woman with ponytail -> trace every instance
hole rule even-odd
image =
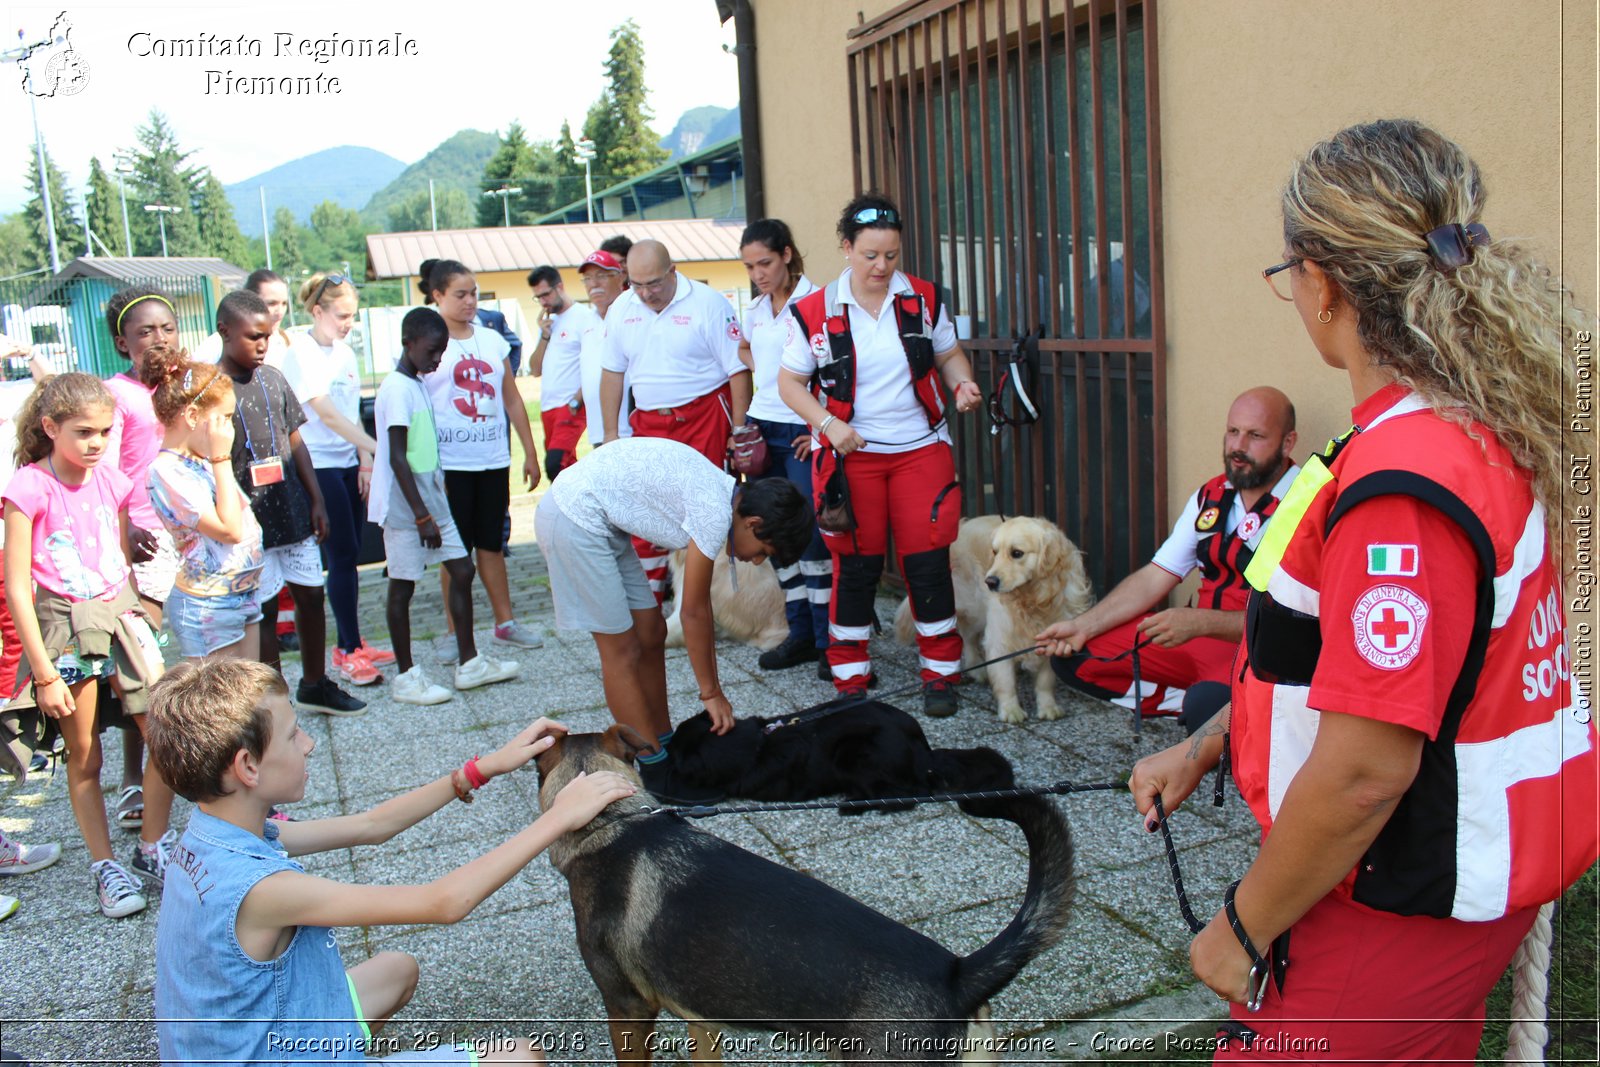
[[[258,626],[261,616],[257,596],[263,559],[261,533],[248,500],[235,479],[232,461],[235,401],[233,382],[216,364],[188,361],[180,356],[144,365],[145,382],[152,388],[154,410],[164,430],[161,447],[147,474],[150,500],[177,547],[182,560],[168,603],[168,621],[183,656],[194,661],[213,654],[251,660],[258,658]]]
[[[1596,861],[1597,733],[1572,667],[1563,603],[1562,384],[1586,322],[1572,307],[1570,294],[1516,242],[1493,238],[1479,169],[1458,145],[1416,121],[1384,121],[1348,128],[1313,148],[1293,169],[1282,197],[1284,261],[1264,272],[1282,299],[1292,301],[1321,360],[1342,373],[1352,389],[1354,427],[1302,470],[1252,561],[1244,665],[1227,708],[1191,740],[1138,763],[1130,787],[1148,830],[1156,829],[1158,795],[1170,814],[1226,751],[1240,792],[1264,830],[1261,851],[1189,950],[1195,974],[1234,1008],[1221,1060],[1264,1056],[1392,1062],[1472,1061],[1479,1045],[1487,996],[1541,911]]]

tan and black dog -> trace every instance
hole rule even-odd
[[[721,1030],[772,1030],[786,1035],[786,1047],[812,1059],[908,1062],[935,1059],[999,1059],[991,1050],[987,1003],[1032,959],[1058,942],[1067,923],[1074,893],[1073,848],[1067,824],[1050,800],[1036,798],[962,802],[969,814],[1012,820],[1023,830],[1030,852],[1027,888],[1020,910],[998,937],[965,958],[811,877],[756,856],[671,815],[639,814],[651,804],[644,794],[612,804],[586,827],[562,837],[548,849],[552,863],[569,881],[580,952],[603,998],[618,1060],[649,1060],[652,1023],[662,1009],[689,1021],[697,1058],[717,1058],[724,1044]],[[542,807],[578,773],[612,770],[633,778],[632,759],[647,746],[632,730],[616,725],[603,734],[566,735],[537,758]]]

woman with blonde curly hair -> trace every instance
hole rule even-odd
[[[1586,697],[1577,687],[1566,638],[1561,567],[1562,384],[1581,322],[1566,291],[1516,243],[1493,239],[1483,220],[1485,194],[1478,168],[1459,146],[1418,122],[1384,121],[1344,129],[1297,162],[1283,195],[1285,261],[1264,273],[1283,299],[1292,301],[1322,361],[1344,373],[1353,389],[1353,427],[1299,475],[1246,574],[1253,588],[1246,626],[1247,669],[1233,687],[1233,703],[1191,740],[1138,763],[1131,786],[1148,830],[1156,827],[1155,797],[1171,812],[1227,750],[1236,784],[1264,831],[1260,853],[1190,948],[1194,972],[1234,1009],[1221,1060],[1259,1056],[1397,1062],[1474,1059],[1487,995],[1530,930],[1548,940],[1547,905],[1596,860],[1597,740]]]

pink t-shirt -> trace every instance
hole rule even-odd
[[[65,486],[46,469],[31,464],[18,470],[4,490],[3,498],[32,520],[32,572],[36,584],[73,600],[113,599],[128,581],[129,565],[122,546],[120,513],[128,507],[134,487],[123,473],[105,464],[95,467],[81,486]]]
[[[158,531],[162,529],[162,521],[150,501],[146,487],[148,468],[159,452],[165,433],[153,410],[152,390],[124,372],[106,380],[105,384],[116,401],[109,458],[133,484],[134,494],[129,503],[130,520],[134,526],[147,530]]]

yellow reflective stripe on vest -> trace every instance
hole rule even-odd
[[[1334,477],[1320,455],[1313,455],[1305,464],[1276,508],[1245,572],[1245,579],[1256,591],[1265,592],[1272,575],[1278,568],[1290,542],[1312,503],[1321,491]]]

